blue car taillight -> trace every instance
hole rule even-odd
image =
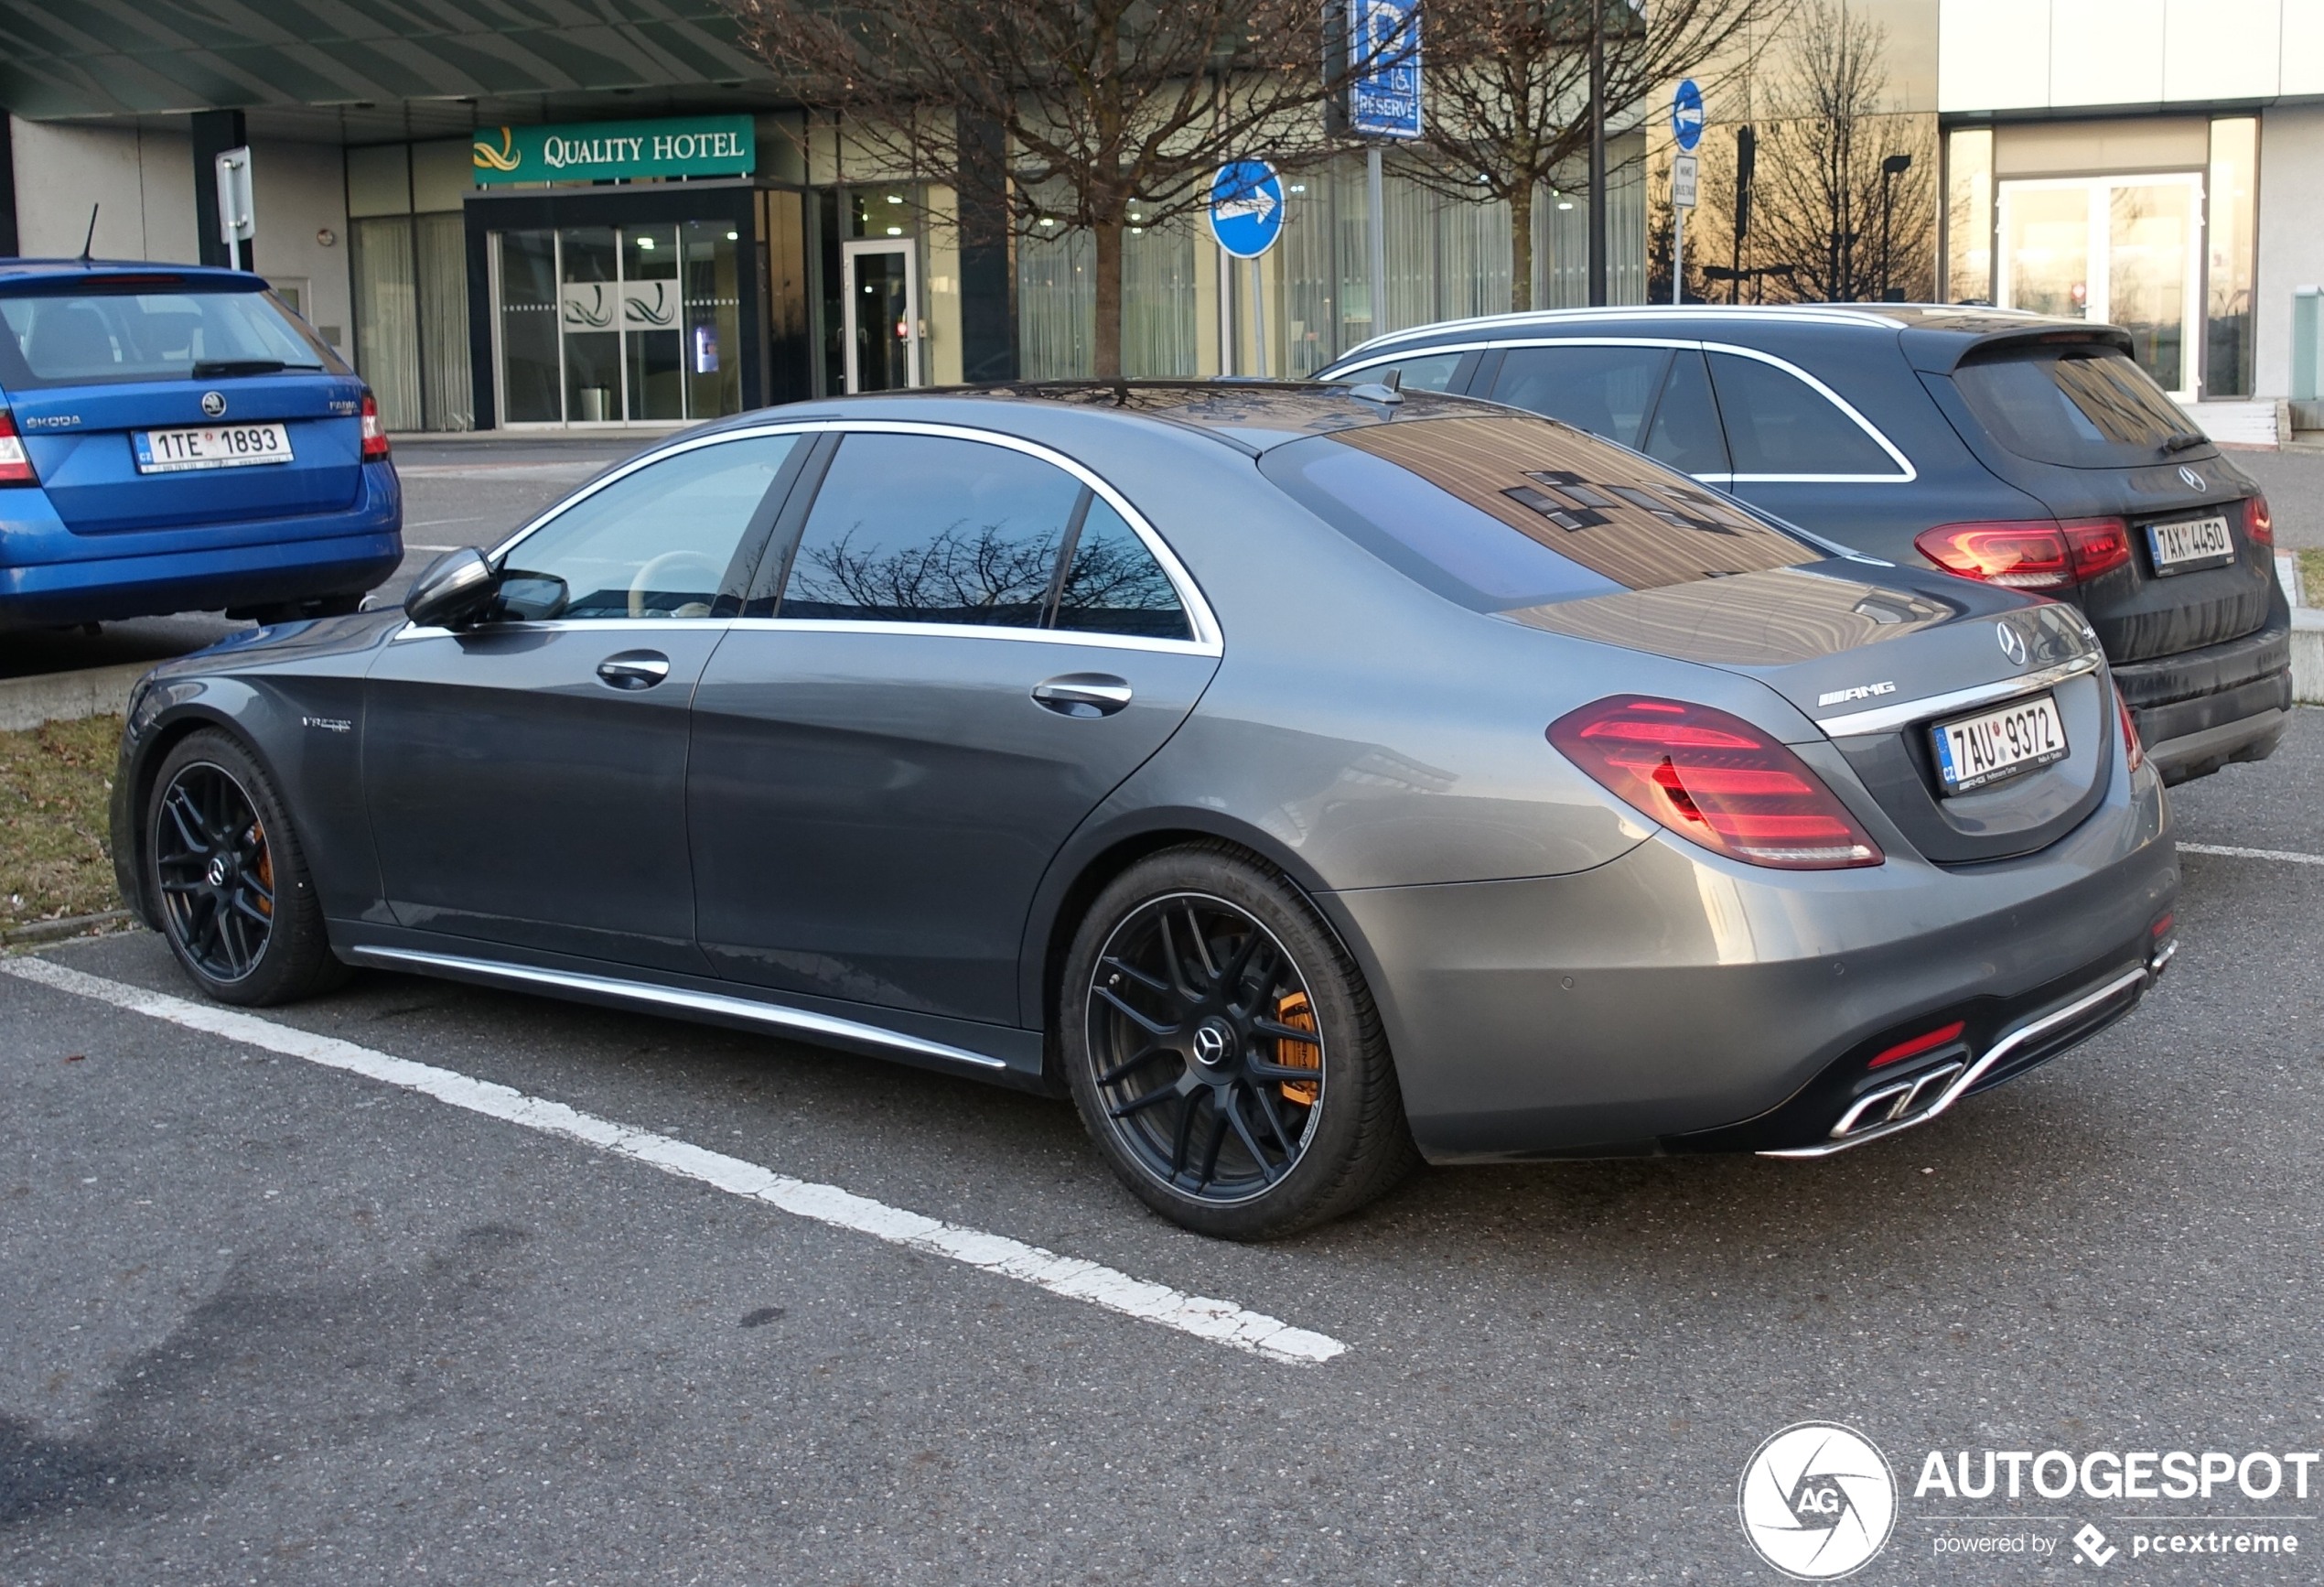
[[[12,413],[0,408],[0,486],[36,485],[38,481],[23,440],[16,426]]]

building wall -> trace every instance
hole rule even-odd
[[[254,269],[270,279],[295,280],[304,285],[300,306],[305,315],[344,356],[352,342],[347,242],[348,225],[344,154],[336,145],[254,144],[253,150],[253,204],[258,232],[252,254]]]
[[[2324,6],[2312,0],[1942,0],[1938,49],[1940,110],[1948,113],[2234,101],[2324,93]]]
[[[133,127],[58,125],[10,118],[20,247],[25,256],[78,256],[89,232],[91,204],[98,206],[93,252],[98,257],[190,263],[199,262],[190,140],[184,135],[147,132]]]
[[[2265,397],[2289,394],[2292,372],[2292,294],[2297,286],[2324,285],[2324,207],[2316,202],[2320,182],[2324,182],[2324,105],[2279,106],[2265,113],[2261,119],[2255,341],[2257,391]]]

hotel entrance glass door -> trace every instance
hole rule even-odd
[[[578,227],[493,233],[493,269],[502,423],[562,425],[680,422],[740,412],[738,232],[726,221],[687,221],[647,227]]]

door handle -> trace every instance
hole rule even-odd
[[[1059,714],[1074,718],[1093,718],[1112,715],[1126,707],[1133,696],[1133,689],[1124,679],[1112,675],[1088,673],[1061,675],[1035,686],[1030,696],[1041,706]]]
[[[611,687],[629,691],[650,688],[662,682],[670,672],[670,662],[666,656],[651,651],[629,651],[617,653],[605,659],[596,670],[600,680]]]

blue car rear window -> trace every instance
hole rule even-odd
[[[0,295],[0,388],[35,389],[327,368],[327,354],[268,294],[256,291],[93,291]]]
[[[1523,416],[1430,417],[1355,428],[1291,443],[1265,455],[1262,470],[1302,504],[1418,583],[1474,610],[1495,612],[1822,560],[1819,551],[1693,480],[1563,425]]]

